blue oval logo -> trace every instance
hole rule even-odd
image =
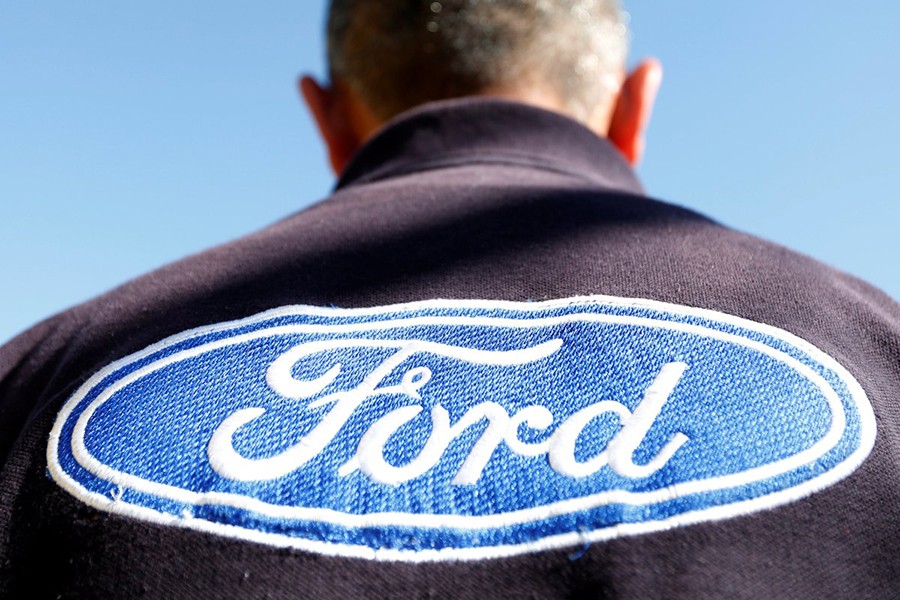
[[[720,313],[657,302],[607,297],[586,297],[538,303],[486,301],[431,301],[366,309],[284,307],[242,320],[184,332],[112,364],[88,380],[62,408],[50,437],[47,460],[52,478],[72,495],[101,510],[245,539],[333,555],[412,561],[487,558],[564,547],[743,514],[793,501],[846,477],[866,458],[875,440],[875,420],[865,393],[849,373],[828,355],[785,331]]]

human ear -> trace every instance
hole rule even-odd
[[[607,136],[610,141],[632,165],[636,165],[642,157],[645,143],[645,135],[662,77],[662,66],[656,59],[647,59],[640,64],[625,78],[615,103]]]
[[[299,81],[299,91],[312,115],[328,151],[330,164],[335,175],[339,176],[360,144],[358,137],[353,129],[351,119],[341,95],[332,87],[320,85],[316,80],[307,75],[302,77]]]

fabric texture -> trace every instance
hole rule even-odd
[[[623,598],[897,598],[900,591],[900,307],[886,295],[856,279],[789,250],[720,225],[689,210],[646,197],[631,170],[608,143],[573,121],[539,109],[501,100],[463,99],[423,106],[392,121],[355,156],[330,197],[259,232],[164,267],[35,326],[0,349],[0,592],[8,597]],[[805,341],[846,368],[871,402],[876,424],[874,448],[846,478],[802,498],[748,514],[565,547],[487,559],[417,563],[336,556],[251,541],[100,510],[64,490],[48,473],[48,441],[61,409],[90,378],[110,365],[182,332],[293,305],[355,309],[439,299],[532,302],[596,295],[640,299],[720,313],[778,329]],[[162,417],[127,408],[136,428],[149,427]],[[741,357],[717,349],[729,367],[739,381]],[[123,453],[98,437],[96,452]],[[768,453],[777,438],[754,434]],[[798,400],[795,414],[803,415],[806,404]],[[128,463],[140,469],[140,452]],[[818,416],[809,428],[825,427]]]

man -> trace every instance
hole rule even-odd
[[[340,179],[333,197],[255,234],[173,264],[36,326],[0,350],[2,590],[17,597],[513,597],[732,598],[895,597],[900,576],[896,397],[900,384],[900,307],[875,289],[815,262],[644,195],[628,164],[638,160],[661,69],[651,60],[624,77],[626,32],[612,0],[395,2],[336,0],[329,15],[330,86],[306,78],[300,83]]]

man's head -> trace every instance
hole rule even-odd
[[[588,121],[597,105],[608,103],[623,77],[628,33],[617,0],[447,0],[400,2],[393,0],[333,0],[328,23],[328,55],[332,77],[340,78],[365,100],[376,118],[386,120],[407,109],[429,101],[484,93],[488,90],[513,94],[526,88],[550,97],[575,118]]]
[[[330,150],[332,165],[338,174],[354,151],[385,121],[408,109],[430,101],[473,95],[486,95],[521,101],[566,114],[612,140],[633,163],[639,159],[644,128],[660,76],[659,65],[653,61],[642,64],[628,79],[624,75],[628,33],[618,0],[332,0],[328,23],[328,54],[332,85],[324,88],[307,76],[300,86]]]

